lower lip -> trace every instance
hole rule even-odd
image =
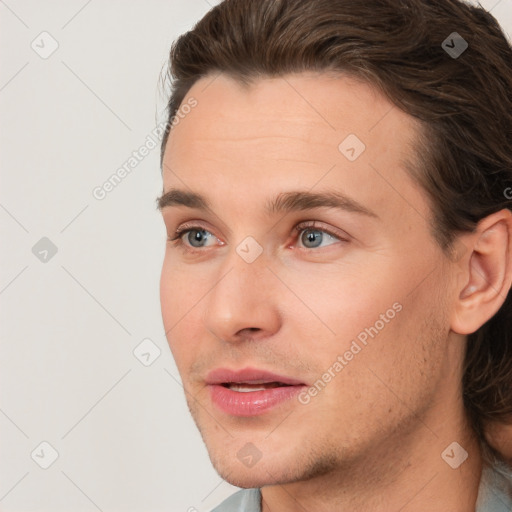
[[[212,400],[215,405],[225,413],[235,416],[256,416],[268,411],[281,404],[297,396],[305,386],[299,385],[271,388],[265,390],[250,392],[239,392],[233,391],[221,385],[209,385]]]

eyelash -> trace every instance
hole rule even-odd
[[[186,252],[192,253],[196,253],[204,251],[204,249],[198,248],[190,248],[184,243],[182,239],[184,235],[192,231],[205,231],[212,235],[212,233],[201,226],[197,225],[184,225],[184,226],[176,230],[173,237],[168,237],[168,241],[173,243],[177,247]],[[302,232],[307,230],[318,231],[325,233],[340,241],[348,241],[348,240],[330,230],[320,227],[317,223],[317,221],[311,221],[307,222],[303,222],[294,227],[293,231],[299,234]],[[300,248],[305,251],[315,251],[315,248]]]

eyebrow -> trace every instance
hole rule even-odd
[[[334,208],[375,218],[379,218],[377,214],[360,203],[340,192],[324,192],[316,193],[304,191],[293,191],[279,194],[265,204],[265,211],[267,215],[272,215],[296,211],[302,211],[320,208]],[[200,194],[177,189],[170,189],[157,199],[158,209],[162,211],[167,208],[175,206],[183,206],[194,209],[206,211],[211,209],[209,201],[205,197]]]

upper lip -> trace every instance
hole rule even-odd
[[[207,385],[234,383],[257,384],[262,384],[276,382],[291,385],[304,385],[304,382],[290,377],[259,369],[253,368],[246,368],[238,370],[232,370],[224,368],[218,368],[209,372],[205,380]]]

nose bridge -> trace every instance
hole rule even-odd
[[[214,334],[224,340],[232,340],[241,329],[258,329],[266,331],[270,331],[277,328],[277,320],[278,316],[275,301],[270,297],[274,297],[271,281],[275,278],[267,267],[268,260],[262,248],[255,240],[248,237],[230,251],[222,266],[217,280],[208,296],[205,318],[206,327]]]
[[[251,288],[255,287],[264,280],[269,272],[267,268],[268,260],[268,251],[265,251],[263,246],[252,236],[247,236],[240,242],[232,247],[226,257],[223,267],[222,275],[226,276],[227,282],[223,284],[232,287],[236,291],[244,287]]]

